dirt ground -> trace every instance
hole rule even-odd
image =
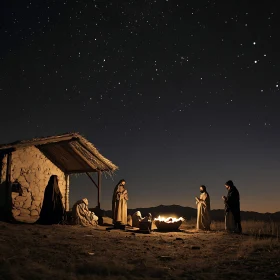
[[[106,226],[91,228],[67,225],[57,225],[49,226],[25,224],[11,224],[0,222],[0,280],[19,280],[26,279],[30,280],[61,279],[69,280],[86,279],[205,279],[280,279],[280,242],[274,238],[261,239],[247,234],[241,235],[229,234],[223,231],[197,232],[191,227],[182,224],[180,232],[161,233],[157,232],[146,234],[116,230],[106,230]]]

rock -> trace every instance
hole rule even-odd
[[[20,175],[18,178],[18,182],[21,186],[25,188],[28,187],[29,184],[28,183],[23,175]]]
[[[32,204],[30,208],[30,210],[34,210],[38,208],[36,205]]]
[[[20,175],[21,169],[15,165],[14,169],[12,171],[12,177],[14,178],[14,182]]]
[[[25,197],[31,197],[31,193],[27,191],[26,187],[23,191],[22,196]]]
[[[30,214],[24,213],[21,212],[19,216],[24,217],[30,217]]]
[[[37,218],[38,217],[32,216],[33,217],[29,216],[25,216],[19,215],[21,216],[17,216],[14,218],[18,221],[26,223],[32,223],[36,222]]]
[[[34,190],[34,188],[31,193],[31,197],[34,201],[39,200],[41,199],[39,198],[41,195],[41,194],[38,190]]]
[[[31,216],[38,216],[39,214],[37,210],[31,210]]]
[[[34,178],[34,173],[29,172],[31,173],[27,174],[26,178],[27,182],[32,182]]]
[[[28,199],[24,202],[23,207],[23,208],[27,209],[31,207],[31,199]]]
[[[19,211],[21,211],[21,216],[23,214],[30,215],[30,210],[28,210],[23,208]]]
[[[189,247],[193,250],[199,250],[200,248],[200,246],[191,245],[193,246]]]
[[[18,195],[15,199],[15,201],[22,201],[23,202],[27,200],[27,197],[19,196]]]
[[[19,209],[12,209],[12,213],[14,217],[20,215],[20,213],[21,213]]]
[[[19,197],[19,193],[13,192],[12,193],[12,199],[15,199],[18,195]]]
[[[22,204],[18,201],[14,201],[13,204],[15,207],[20,207],[23,206],[19,204]]]
[[[37,200],[33,200],[35,201],[32,201],[32,205],[34,205],[38,207],[40,206],[41,201]]]

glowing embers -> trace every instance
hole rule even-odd
[[[184,220],[185,219],[181,217],[179,218],[170,217],[166,218],[159,216],[156,219],[155,217],[154,222],[159,231],[174,231],[178,230]]]

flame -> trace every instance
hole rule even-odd
[[[159,216],[158,217],[154,219],[154,221],[158,221],[168,223],[174,223],[180,221],[184,221],[184,218],[181,217],[179,218],[170,217],[166,218]]]

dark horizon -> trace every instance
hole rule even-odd
[[[134,212],[132,211],[140,211],[142,216],[148,213],[148,211],[152,209],[162,213],[163,214],[158,214],[163,217],[174,216],[174,215],[179,217],[179,215],[175,212],[173,212],[168,209],[175,208],[180,208],[190,210],[192,210],[195,215],[194,219],[196,217],[197,211],[196,207],[183,206],[175,204],[171,204],[173,205],[160,205],[148,207],[128,208],[128,212],[129,214],[133,214]],[[269,218],[265,215],[271,215],[280,214],[280,210],[272,213],[268,212],[261,213],[263,212],[251,211],[241,210],[242,218],[244,220],[248,220],[248,216],[252,216],[250,214],[254,215],[254,214],[258,215],[258,214],[264,217]],[[224,219],[224,209],[211,209],[211,213],[218,212],[219,212],[221,220],[222,219]],[[103,210],[107,213],[109,213],[113,211],[110,209],[101,209]],[[162,209],[165,211],[161,211],[157,209]],[[95,209],[90,207],[90,209],[94,210]],[[245,214],[246,217],[242,216]],[[145,212],[141,212],[141,209],[143,211]]]

